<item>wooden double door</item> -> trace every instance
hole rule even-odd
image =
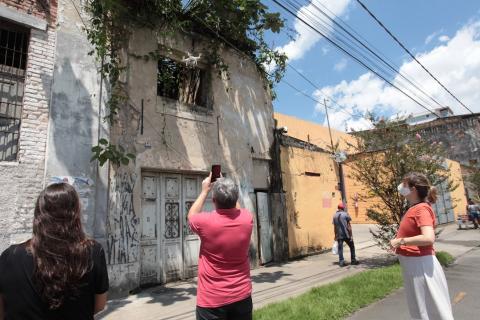
[[[154,283],[164,283],[177,280],[190,278],[196,276],[198,268],[198,258],[200,246],[200,238],[189,229],[187,218],[187,214],[191,206],[201,191],[201,182],[204,177],[199,175],[181,174],[170,173],[154,174],[145,173],[142,177],[142,215],[141,252],[141,270],[140,281],[142,285]],[[213,204],[210,197],[205,204],[204,210],[209,211],[213,209]]]

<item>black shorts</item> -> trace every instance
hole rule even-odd
[[[213,308],[206,308],[197,306],[196,311],[196,319],[199,320],[252,320],[252,315],[253,305],[252,301],[251,296],[243,300],[219,307]]]

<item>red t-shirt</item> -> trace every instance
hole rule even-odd
[[[430,226],[435,227],[435,215],[429,203],[420,203],[408,209],[400,224],[400,226],[396,238],[406,238],[416,236],[421,234],[421,226]],[[406,245],[404,246],[400,246],[396,249],[396,253],[403,256],[421,256],[434,255],[435,253],[433,245],[425,246],[418,246]]]
[[[201,242],[198,266],[197,306],[208,308],[213,308],[222,306],[246,299],[251,295],[252,289],[250,274],[249,251],[250,240],[253,226],[253,216],[247,209],[219,209],[211,212],[204,212],[190,216],[189,223],[191,230],[200,236]]]

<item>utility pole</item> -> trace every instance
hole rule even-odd
[[[334,153],[335,152],[334,147],[331,131],[331,129],[329,119],[327,104],[328,99],[324,99],[325,112],[326,114],[327,121],[329,132],[329,134],[331,142],[332,153]]]
[[[342,163],[341,162],[337,162],[338,167],[339,181],[339,186],[338,186],[340,190],[342,202],[346,203],[346,196],[344,180]],[[329,119],[327,103],[328,99],[324,99],[325,113],[326,115],[329,132],[331,144],[332,152],[332,154],[335,160],[336,155],[334,147],[330,124]]]

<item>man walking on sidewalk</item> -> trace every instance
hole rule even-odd
[[[335,239],[338,243],[339,266],[344,268],[345,264],[343,253],[343,242],[346,242],[350,249],[351,255],[351,265],[357,265],[358,261],[356,260],[355,249],[352,232],[351,223],[350,225],[351,218],[345,210],[346,209],[342,201],[338,206],[338,209],[333,218],[333,222],[335,235]]]
[[[197,307],[196,314],[197,320],[211,319],[240,320],[251,320],[253,306],[251,297],[252,287],[250,275],[249,247],[253,224],[253,215],[245,209],[240,209],[238,202],[239,192],[238,188],[232,180],[227,178],[221,178],[212,184],[211,175],[202,182],[202,192],[189,210],[188,219],[191,230],[200,236],[201,242],[198,269]],[[216,210],[209,212],[201,212],[209,191],[213,187],[212,197]]]

